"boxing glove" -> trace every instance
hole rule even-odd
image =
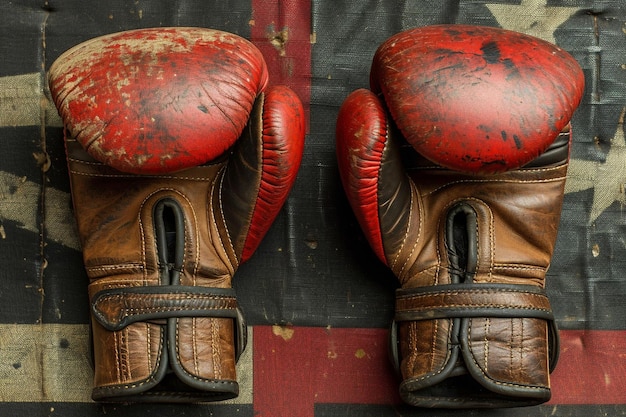
[[[558,357],[558,334],[545,287],[545,278],[552,256],[560,218],[570,147],[569,121],[583,94],[584,76],[576,61],[560,48],[535,38],[503,29],[458,25],[444,25],[419,28],[399,33],[382,44],[374,56],[370,76],[371,90],[361,89],[349,95],[339,110],[336,135],[339,172],[349,202],[373,251],[398,279],[394,323],[391,330],[391,353],[401,377],[400,397],[411,405],[427,407],[503,407],[538,404],[550,399],[550,374]]]
[[[89,284],[94,367],[93,400],[192,402],[228,399],[239,395],[235,363],[245,346],[246,330],[231,282],[239,265],[250,258],[286,200],[300,164],[304,139],[304,118],[301,102],[287,86],[267,87],[268,75],[263,56],[252,44],[238,36],[215,30],[196,28],[154,28],[123,32],[96,38],[73,47],[58,58],[48,71],[51,95],[64,122],[66,149],[73,205]]]

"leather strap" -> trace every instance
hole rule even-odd
[[[450,284],[427,287],[407,288],[396,289],[396,312],[390,328],[389,349],[390,360],[397,374],[400,375],[400,364],[399,343],[397,323],[401,321],[414,321],[421,320],[490,317],[499,318],[533,318],[547,320],[548,327],[549,371],[553,371],[558,361],[560,340],[557,327],[548,298],[543,288],[528,285],[496,284],[483,283],[485,284]]]
[[[548,298],[543,289],[535,286],[499,284],[449,284],[429,287],[421,287],[406,289],[398,289],[396,293],[396,308],[395,321],[402,321],[426,320],[444,318],[494,317],[503,318],[535,318],[547,320],[554,320]]]
[[[236,342],[236,353],[237,359],[245,348],[247,336],[246,326],[241,311],[238,307],[234,289],[193,286],[164,285],[162,286],[145,286],[126,288],[119,288],[103,290],[95,294],[91,303],[91,308],[93,315],[104,328],[110,331],[118,331],[133,323],[172,318],[194,317],[231,318],[235,320]]]

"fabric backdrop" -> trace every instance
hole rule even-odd
[[[622,0],[327,0],[184,0],[170,1],[0,0],[0,416],[261,416],[265,417],[418,416],[626,416],[626,145],[623,122],[626,109],[626,2]],[[560,363],[552,376],[553,398],[550,403],[528,409],[459,412],[412,409],[401,404],[396,393],[397,383],[386,357],[387,329],[392,315],[395,278],[372,254],[349,208],[339,181],[334,151],[334,127],[339,105],[352,90],[368,86],[369,65],[376,47],[389,36],[404,29],[438,23],[480,24],[521,31],[557,44],[577,58],[587,77],[585,95],[573,119],[574,144],[557,246],[546,284],[561,331],[562,346]],[[249,325],[250,344],[238,367],[242,394],[232,402],[204,405],[103,405],[90,402],[91,378],[86,280],[72,214],[60,119],[51,101],[46,83],[46,70],[63,51],[89,38],[123,30],[158,26],[199,26],[231,31],[251,40],[263,51],[271,71],[271,83],[292,86],[305,104],[308,125],[304,158],[293,192],[256,254],[236,272],[235,286]]]

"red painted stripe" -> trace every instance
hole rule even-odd
[[[387,330],[381,329],[295,327],[285,328],[254,326],[254,407],[258,417],[313,417],[314,403],[395,404],[400,402],[397,392],[398,383],[389,364],[387,356]],[[553,398],[550,404],[626,404],[626,331],[561,331],[561,356],[556,370],[552,376]]]
[[[626,330],[614,331],[584,330],[580,331],[561,331],[561,350],[559,362],[556,369],[552,375],[552,385],[553,397],[550,404],[626,404]]]
[[[251,28],[251,40],[260,50],[263,54],[267,63],[270,76],[270,85],[286,85],[295,91],[302,101],[305,110],[308,130],[310,97],[311,67],[311,0],[252,0],[253,17],[250,22]]]
[[[300,327],[286,328],[254,326],[254,408],[256,417],[313,417],[314,403],[339,403],[386,404],[398,402],[396,383],[387,356],[387,331],[378,329],[341,329]]]

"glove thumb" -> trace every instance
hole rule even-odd
[[[302,158],[305,131],[304,114],[301,102],[292,90],[283,86],[274,86],[258,97],[245,130],[234,148],[225,172],[220,190],[220,207],[235,254],[241,264],[251,257],[282,207],[295,180]]]
[[[404,171],[398,141],[394,139],[395,127],[390,123],[385,110],[377,96],[368,90],[361,89],[352,93],[344,102],[339,112],[336,135],[337,142],[336,147],[339,169],[343,185],[354,212],[372,248],[381,261],[388,266],[392,265],[403,244],[411,214],[412,198],[418,195],[412,191],[411,181]]]

